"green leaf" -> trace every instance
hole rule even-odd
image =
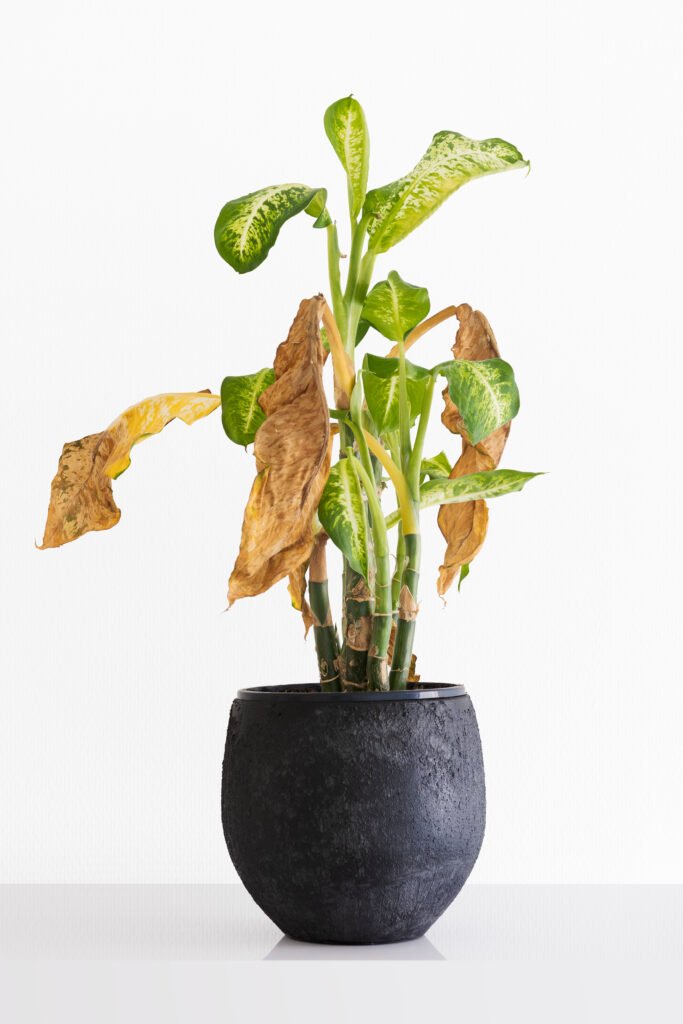
[[[493,498],[521,490],[528,481],[541,474],[502,469],[497,469],[450,479],[434,479],[423,484],[420,491],[420,504],[421,508],[439,505]]]
[[[266,418],[258,400],[260,396],[275,380],[275,371],[271,368],[265,368],[254,374],[241,376],[229,376],[224,379],[221,386],[222,424],[226,434],[233,442],[245,446],[253,442],[257,431]]]
[[[452,468],[446,454],[442,451],[437,455],[427,459],[423,459],[421,463],[420,474],[420,483],[427,477],[431,479],[449,478]]]
[[[366,193],[368,176],[370,144],[367,124],[363,110],[359,102],[350,95],[332,104],[326,111],[324,117],[325,132],[346,172],[349,192],[349,205],[355,219],[362,208]]]
[[[470,563],[464,563],[460,568],[459,578],[457,588],[459,593],[462,583],[469,574],[470,572]]]
[[[521,490],[528,481],[542,474],[499,469],[466,475],[452,479],[435,479],[423,484],[420,490],[420,509],[438,505],[467,502],[483,499],[491,499]],[[397,510],[386,517],[385,522],[388,529],[400,522],[400,514]]]
[[[357,330],[356,335],[355,345],[358,346],[365,336],[370,328],[370,324],[362,318],[359,322]]]
[[[391,271],[387,280],[377,283],[366,297],[361,316],[367,322],[391,341],[397,342],[404,339],[407,333],[428,315],[430,308],[430,301],[427,289],[404,282],[396,271]]]
[[[264,261],[275,242],[283,224],[297,214],[305,210],[315,217],[314,227],[325,227],[330,221],[325,205],[327,190],[310,188],[301,184],[285,184],[265,188],[228,202],[220,212],[214,230],[215,243],[220,256],[239,273],[251,272]]]
[[[369,192],[365,201],[363,214],[368,217],[369,248],[376,253],[383,253],[402,240],[432,214],[450,195],[467,182],[482,176],[528,166],[522,155],[513,145],[500,139],[473,140],[455,132],[443,131],[436,134],[421,160],[410,173],[394,182]]]
[[[354,470],[353,459],[344,458],[332,467],[318,507],[318,516],[323,527],[333,542],[343,553],[353,568],[367,580],[368,568],[368,528],[366,508],[358,475]]]
[[[399,429],[399,359],[379,357],[368,353],[365,357],[362,371],[364,394],[367,405],[379,435],[384,435]],[[430,375],[429,371],[406,360],[406,381],[410,416],[409,420],[411,427],[420,412],[426,383]]]
[[[488,360],[452,360],[439,365],[432,372],[439,373],[446,377],[450,397],[460,412],[471,444],[476,445],[499,427],[513,419],[519,411],[520,399],[512,367],[503,360],[497,358]]]

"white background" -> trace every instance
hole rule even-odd
[[[437,129],[510,139],[532,160],[532,171],[487,179],[466,188],[377,266],[430,288],[433,309],[464,300],[485,311],[520,381],[523,403],[503,465],[550,472],[520,494],[492,504],[489,539],[462,590],[443,608],[433,585],[444,544],[428,514],[417,652],[423,678],[467,683],[478,710],[487,766],[489,813],[486,842],[473,878],[482,882],[683,882],[680,656],[681,484],[678,476],[680,420],[680,18],[667,3],[367,3],[275,5],[206,2],[28,3],[14,4],[2,27],[2,248],[0,276],[3,347],[2,698],[0,706],[0,880],[7,882],[214,882],[234,880],[219,824],[220,769],[229,704],[238,686],[312,679],[315,660],[283,585],[222,615],[254,460],[226,441],[217,414],[189,429],[178,423],[134,451],[132,468],[114,486],[122,523],[57,551],[36,552],[61,443],[100,430],[133,401],[163,391],[219,388],[222,376],[268,365],[302,298],[326,287],[325,239],[304,216],[286,225],[266,265],[240,278],[216,256],[213,223],[224,201],[270,183],[297,181],[329,186],[331,207],[345,228],[343,177],[321,126],[325,106],[352,90],[365,106],[372,137],[371,186],[391,181],[412,167]],[[447,324],[422,344],[421,363],[446,359],[454,331]],[[454,445],[435,420],[431,448]]]

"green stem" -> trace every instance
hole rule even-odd
[[[374,480],[359,461],[354,458],[354,468],[360,478],[367,496],[372,527],[375,568],[374,591],[374,605],[367,665],[369,690],[385,691],[389,689],[387,654],[392,624],[392,586],[388,537]]]
[[[348,318],[347,322],[346,343],[347,350],[351,355],[355,350],[356,336],[363,306],[371,281],[376,257],[374,253],[367,251],[361,261],[357,279],[352,292],[347,298]]]
[[[319,671],[321,689],[326,692],[335,692],[341,690],[339,641],[331,613],[328,590],[327,568],[325,548],[327,540],[326,534],[321,532],[316,537],[309,567],[309,592],[310,606],[314,621],[314,635]]]
[[[342,337],[346,335],[346,306],[341,288],[340,255],[336,223],[332,223],[326,228],[327,236],[328,271],[332,304],[334,315]]]
[[[372,597],[365,580],[344,558],[343,565],[343,642],[340,659],[343,690],[365,689],[367,685],[367,657],[371,627]],[[348,421],[340,423],[340,458],[347,458],[347,449],[352,446],[354,437],[352,426]]]
[[[435,383],[435,378],[431,375],[427,381],[421,408],[418,427],[412,452],[409,459],[407,473],[407,479],[413,501],[419,504],[420,496],[420,474],[424,444],[431,408]]]
[[[420,533],[405,534],[406,563],[402,577],[392,663],[389,676],[390,688],[395,690],[406,689],[412,654],[416,621],[421,545]]]
[[[402,339],[398,342],[399,356],[399,433],[401,457],[401,469],[406,473],[411,454],[410,424],[409,407],[407,388],[407,375],[404,343]]]
[[[396,616],[398,609],[399,597],[403,573],[405,566],[405,540],[399,517],[399,526],[396,550],[396,563],[394,573],[392,580],[392,611]]]

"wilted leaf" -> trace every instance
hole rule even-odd
[[[349,192],[349,205],[355,218],[360,211],[366,194],[368,174],[370,145],[368,129],[364,113],[360,103],[350,95],[332,104],[326,111],[324,117],[324,125],[327,136],[346,172]]]
[[[245,446],[253,442],[258,428],[265,420],[265,415],[259,403],[260,396],[275,380],[274,369],[266,368],[254,374],[239,376],[229,376],[224,379],[221,388],[222,422],[226,435],[235,443]]]
[[[488,522],[488,510],[484,499],[462,503],[443,505],[438,513],[438,523],[447,545],[444,561],[440,567],[437,588],[440,595],[444,595],[462,566],[469,565],[484,544]],[[462,453],[450,475],[453,478],[495,469],[499,462],[510,430],[510,422],[497,429],[474,448],[469,442],[462,418],[445,388],[444,393],[445,407],[441,420],[449,430],[462,436]],[[485,316],[478,311],[474,312],[468,304],[462,304],[456,309],[459,325],[453,350],[455,358],[465,358],[472,361],[499,358],[499,351],[495,337]]]
[[[324,298],[320,295],[301,303],[286,340],[278,348],[274,364],[275,382],[259,398],[267,419],[256,432],[254,445],[257,473],[244,514],[240,549],[229,583],[229,602],[264,592],[285,576],[295,572],[309,559],[313,543],[312,520],[329,473],[330,457],[330,432],[327,401],[322,382],[323,352],[319,330]]]
[[[369,192],[365,201],[363,213],[369,217],[369,248],[376,253],[385,252],[404,238],[432,214],[448,197],[465,183],[479,177],[528,165],[516,147],[500,139],[474,140],[451,131],[443,131],[436,134],[421,160],[409,174],[387,185]]]
[[[310,629],[314,624],[314,618],[309,604],[306,598],[307,584],[307,580],[306,576],[308,568],[309,562],[307,560],[289,573],[288,591],[291,599],[292,607],[301,613],[304,625],[305,635],[306,638]]]
[[[362,371],[365,400],[379,435],[384,435],[399,428],[399,360],[395,358],[381,357],[368,353],[365,357]],[[429,371],[406,360],[406,380],[411,426],[421,410],[426,383],[430,375]]]
[[[220,397],[206,392],[165,394],[149,398],[129,408],[104,431],[64,445],[56,476],[52,481],[50,502],[44,536],[41,549],[57,547],[74,540],[88,532],[109,529],[119,521],[121,513],[113,498],[112,481],[127,469],[131,460],[130,453],[133,446],[146,437],[159,432],[176,417],[188,425],[212,412],[220,403]]]
[[[318,513],[321,524],[329,537],[345,556],[352,567],[367,580],[368,572],[368,528],[366,507],[362,489],[358,475],[354,470],[353,459],[343,458],[331,468],[320,502]]]
[[[298,184],[284,184],[264,188],[229,202],[221,210],[214,229],[215,244],[220,255],[236,272],[245,273],[252,271],[264,261],[277,239],[280,229],[287,220],[305,210],[317,218],[314,227],[324,227],[330,221],[325,207],[326,190]]]
[[[430,301],[427,289],[404,282],[396,271],[390,271],[387,280],[378,282],[367,295],[362,310],[362,320],[367,322],[388,339],[397,342],[403,340],[407,334],[428,315],[430,308]]]

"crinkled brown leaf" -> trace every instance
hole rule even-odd
[[[314,617],[309,604],[306,599],[307,583],[307,573],[309,562],[306,561],[289,573],[288,591],[290,595],[292,606],[301,613],[304,625],[305,637],[307,637],[310,629],[314,624]]]
[[[488,521],[488,509],[485,500],[442,505],[438,515],[438,523],[447,545],[444,562],[440,567],[437,588],[441,597],[446,593],[462,566],[470,563],[482,547],[486,536]],[[474,447],[469,443],[462,419],[446,388],[443,393],[445,405],[441,420],[450,431],[462,435],[462,453],[450,474],[451,478],[497,468],[510,430],[510,423],[503,425]],[[455,358],[481,360],[499,357],[498,345],[486,317],[465,303],[455,308],[460,325],[452,351]]]
[[[41,549],[57,547],[74,540],[88,532],[109,529],[118,523],[121,513],[113,498],[112,483],[130,464],[132,447],[141,440],[160,431],[176,417],[189,424],[207,415],[220,405],[220,396],[205,392],[163,394],[149,398],[127,409],[104,431],[64,445],[56,474],[52,482],[47,520]]]
[[[230,578],[228,597],[230,604],[239,598],[261,594],[289,573],[296,576],[310,557],[313,544],[312,520],[329,473],[330,461],[330,434],[328,408],[322,380],[323,353],[319,329],[324,298],[320,295],[301,303],[286,340],[278,348],[274,365],[276,381],[259,398],[267,418],[256,433],[254,449],[257,473],[244,515],[239,553]]]

